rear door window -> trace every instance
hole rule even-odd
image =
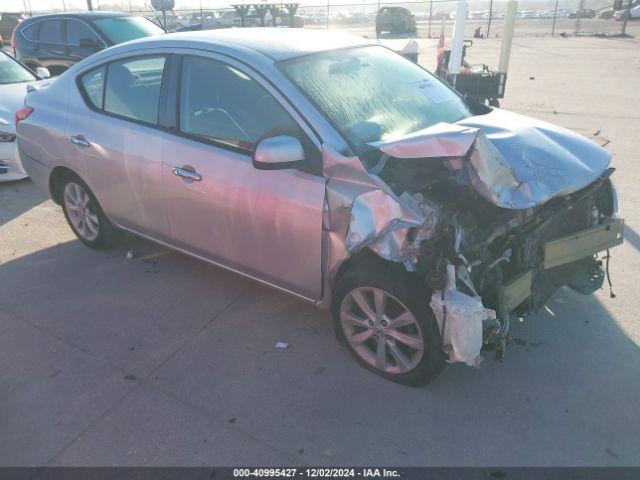
[[[166,56],[149,56],[112,62],[108,64],[106,78],[106,85],[104,97],[104,111],[137,121],[152,124],[157,124],[160,92]]]
[[[37,30],[37,24],[33,24],[23,29],[22,32],[23,36],[29,40],[35,40],[35,34]]]
[[[106,67],[102,66],[83,75],[80,79],[81,84],[88,102],[94,107],[101,110],[103,107],[103,96]]]
[[[46,20],[40,23],[38,40],[41,42],[59,44],[63,43],[62,39],[63,27],[63,20]]]

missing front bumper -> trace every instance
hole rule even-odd
[[[610,219],[600,225],[583,230],[551,241],[543,244],[544,259],[542,265],[542,269],[546,270],[587,258],[597,253],[619,245],[623,242],[624,221],[620,219]],[[514,310],[531,296],[534,276],[533,270],[529,270],[503,285],[501,295],[505,310],[509,312]]]
[[[544,257],[543,268],[547,269],[575,261],[621,244],[623,240],[624,221],[621,219],[611,219],[606,222],[594,227],[574,233],[570,235],[545,243],[543,246]]]

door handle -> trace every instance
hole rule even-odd
[[[176,175],[187,179],[193,181],[200,181],[202,180],[202,176],[196,172],[184,169],[183,168],[173,167],[172,171]]]
[[[68,140],[75,145],[82,147],[88,147],[91,145],[89,141],[86,140],[83,136],[79,135],[80,136],[70,136],[69,135]]]

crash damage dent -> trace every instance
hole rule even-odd
[[[595,181],[609,165],[611,158],[607,151],[575,133],[559,127],[515,114],[496,109],[485,115],[474,116],[454,124],[441,123],[394,141],[372,144],[388,156],[400,159],[436,159],[449,158],[449,167],[458,172],[458,181],[463,184],[467,181],[484,198],[500,208],[523,209],[534,207],[554,198],[577,191]]]
[[[371,144],[380,154],[380,163],[374,167],[364,165],[360,158],[342,154],[328,148],[323,148],[323,173],[327,181],[323,221],[323,292],[330,292],[341,265],[357,252],[368,249],[383,259],[403,264],[406,269],[424,274],[433,294],[428,301],[438,322],[443,339],[443,348],[451,360],[472,365],[479,365],[481,345],[490,341],[505,347],[511,311],[532,295],[534,278],[533,262],[517,259],[524,272],[516,277],[501,267],[525,251],[533,259],[532,251],[543,248],[545,236],[533,228],[530,242],[523,241],[516,256],[513,230],[526,225],[546,226],[556,211],[546,206],[541,213],[537,208],[555,198],[566,196],[567,209],[581,201],[608,181],[610,157],[607,152],[583,138],[563,129],[505,112],[490,113],[453,124],[439,124],[398,140]],[[404,189],[381,178],[385,163],[392,160],[440,164],[458,187],[466,188],[486,201],[490,207],[502,212],[510,212],[505,219],[474,229],[460,225],[457,215],[449,210],[447,203],[415,188]],[[616,226],[617,236],[611,234],[596,247],[616,245],[622,241],[621,226]],[[603,213],[594,213],[591,205],[591,219],[587,227],[595,228],[605,221]],[[489,256],[486,252],[491,245],[502,242],[507,238],[505,248]],[[475,271],[482,271],[481,289],[476,288],[471,271],[481,264]],[[462,248],[463,230],[467,248],[479,254],[467,260]],[[597,262],[584,259],[582,266],[589,276]],[[492,291],[489,304],[484,304],[480,291]],[[330,295],[324,295],[320,305],[328,306]],[[425,261],[425,249],[434,257]],[[496,124],[509,125],[508,130]]]

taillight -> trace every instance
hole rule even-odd
[[[32,107],[26,105],[16,110],[15,115],[15,123],[16,125],[21,121],[27,118],[34,110]]]

